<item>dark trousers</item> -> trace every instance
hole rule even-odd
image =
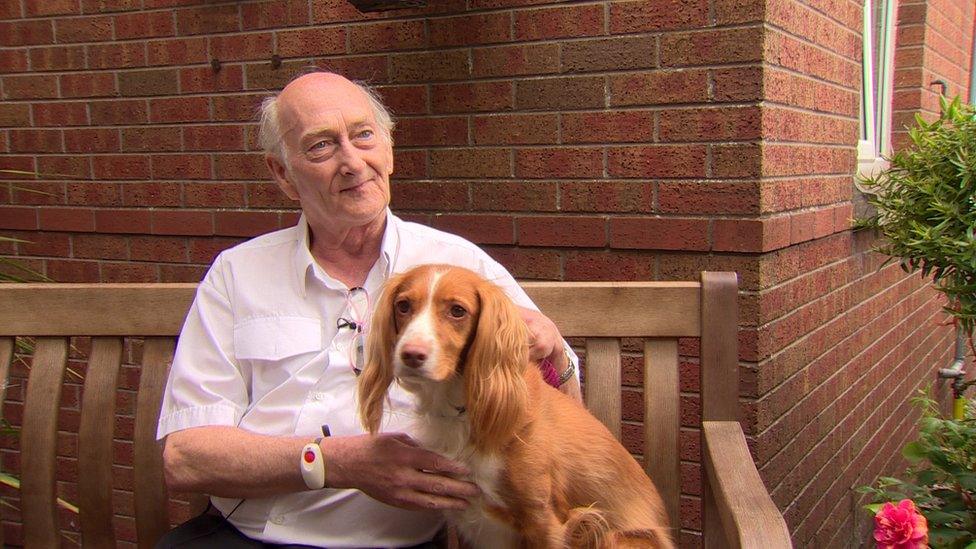
[[[247,537],[236,528],[213,508],[209,508],[208,511],[180,525],[166,533],[156,544],[155,549],[314,549],[313,546],[297,544],[279,544],[262,542]],[[436,540],[417,545],[407,549],[437,549],[445,546]]]

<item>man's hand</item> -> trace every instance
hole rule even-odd
[[[327,437],[321,441],[326,467],[326,486],[336,488],[356,488],[375,499],[393,506],[414,510],[429,509],[465,509],[468,505],[468,500],[481,494],[476,484],[452,478],[471,474],[465,466],[433,452],[420,448],[414,440],[402,433],[382,433],[377,435],[366,435],[343,437]]]
[[[563,345],[564,341],[553,321],[538,311],[521,307],[518,307],[522,317],[528,327],[529,335],[529,356],[530,360],[538,362],[548,357],[552,362],[558,373],[562,374],[569,366],[568,359],[564,351]],[[580,386],[575,375],[558,389],[582,403],[582,398]]]

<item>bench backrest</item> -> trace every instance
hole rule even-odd
[[[142,348],[133,440],[133,509],[139,546],[151,546],[169,526],[160,448],[154,438],[160,402],[177,335],[194,295],[196,284],[0,284],[0,379],[7,379],[15,350],[15,337],[34,337],[32,365],[25,397],[20,437],[21,499],[24,540],[29,547],[56,546],[59,540],[56,482],[58,416],[71,336],[91,337],[82,395],[78,442],[78,502],[84,546],[114,546],[113,515],[120,507],[112,502],[113,429],[119,373],[123,360],[123,338],[139,338]],[[643,342],[643,417],[655,419],[643,422],[645,468],[663,494],[673,525],[679,525],[679,419],[678,338],[700,338],[701,415],[703,420],[737,420],[737,281],[734,273],[703,273],[699,282],[530,282],[523,285],[531,298],[568,338],[582,338],[585,354],[585,394],[588,407],[619,438],[621,431],[621,338],[637,338]]]

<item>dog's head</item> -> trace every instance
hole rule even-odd
[[[360,413],[364,426],[371,432],[378,431],[387,390],[395,377],[404,387],[415,392],[422,392],[436,385],[453,384],[460,387],[464,401],[450,404],[464,407],[469,417],[474,445],[482,450],[496,449],[503,444],[519,419],[527,400],[525,384],[522,373],[528,362],[527,328],[516,307],[500,288],[467,269],[443,265],[423,265],[392,278],[386,284],[373,314],[367,344],[367,362],[359,382]]]

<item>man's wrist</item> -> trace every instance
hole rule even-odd
[[[322,438],[319,438],[314,441],[307,444],[303,447],[300,457],[300,468],[303,480],[308,488],[314,490],[325,488],[325,482],[326,472],[324,454],[320,445]]]

